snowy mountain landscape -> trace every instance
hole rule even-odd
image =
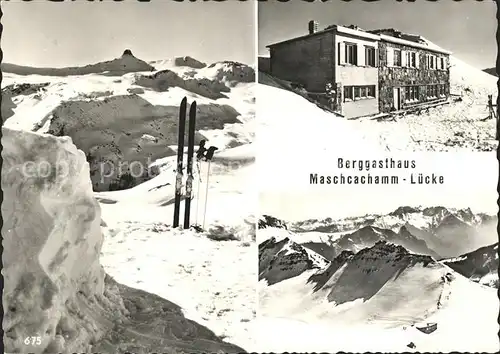
[[[254,69],[244,64],[226,61],[208,65],[188,56],[148,62],[135,57],[129,49],[115,59],[82,67],[60,68],[34,68],[2,63],[3,76],[2,87],[3,147],[2,188],[5,195],[2,211],[5,222],[3,229],[4,323],[6,352],[135,352],[251,352],[255,344],[251,331],[256,309],[255,276],[255,221],[256,192],[251,189],[254,172]],[[171,227],[173,211],[179,105],[183,97],[197,102],[196,145],[203,139],[218,148],[210,164],[202,161],[195,173],[191,220],[204,228],[184,230]]]
[[[258,231],[259,253],[259,299],[258,340],[261,351],[354,352],[451,352],[497,352],[499,347],[498,334],[498,254],[497,217],[472,211],[440,207],[412,207],[404,206],[386,215],[367,215],[336,220],[331,218],[298,222],[287,222],[268,215],[261,217]],[[275,340],[285,335],[290,339],[286,341]]]
[[[411,151],[495,151],[499,142],[495,140],[496,122],[494,118],[488,120],[488,95],[493,95],[493,100],[496,99],[498,78],[472,66],[451,55],[450,60],[450,92],[453,96],[449,104],[430,108],[417,114],[412,112],[392,119],[379,119],[375,117],[369,117],[350,120],[344,126],[340,125],[339,128],[348,129],[348,137],[351,131],[355,131],[357,140],[369,141],[377,149],[394,152]],[[333,121],[341,121],[346,119],[318,107],[314,101],[292,83],[278,79],[264,72],[258,72],[258,78],[257,101],[266,100],[271,94],[270,86],[277,91],[288,91],[289,95],[278,93],[273,94],[277,106],[291,107],[285,112],[286,117],[295,116],[320,117]],[[285,101],[285,95],[287,104],[279,104]],[[301,110],[296,109],[300,106]]]

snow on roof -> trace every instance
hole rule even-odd
[[[413,47],[450,55],[453,53],[438,46],[430,41],[419,35],[403,33],[394,29],[381,29],[366,31],[356,26],[350,25],[351,26],[332,25],[327,27],[323,30],[271,44],[265,47],[269,48],[301,39],[305,39],[316,35],[333,31],[373,40],[381,40],[389,42]],[[407,37],[413,37],[415,40],[401,38],[381,33],[384,31],[393,31],[394,33],[398,33]],[[425,43],[419,43],[419,41],[423,42]]]
[[[427,40],[422,37],[421,37],[426,43],[427,44],[422,44],[415,42],[398,38],[392,36],[381,34],[380,35],[380,40],[381,40],[393,43],[405,45],[417,48],[433,51],[445,54],[451,54],[451,52],[444,49]]]

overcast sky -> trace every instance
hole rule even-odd
[[[2,21],[4,28],[2,39],[3,61],[14,64],[47,67],[58,67],[87,64],[117,58],[127,48],[131,49],[135,56],[144,60],[155,60],[187,55],[209,63],[222,60],[230,60],[251,64],[255,63],[255,5],[253,1],[247,2],[227,1],[222,3],[198,1],[194,3],[159,0],[154,0],[149,3],[141,3],[137,1],[111,2],[67,1],[60,3],[45,1],[22,2],[21,0],[2,2],[3,17]]]
[[[441,46],[453,52],[455,56],[480,69],[495,67],[497,50],[496,39],[497,22],[496,17],[496,6],[494,0],[486,0],[482,2],[471,0],[465,0],[458,2],[449,0],[433,2],[421,0],[412,3],[393,0],[380,0],[376,2],[353,1],[347,2],[335,0],[311,3],[296,0],[285,3],[281,3],[277,1],[270,1],[259,4],[258,16],[259,20],[259,55],[268,55],[266,45],[298,36],[307,34],[307,25],[309,20],[318,20],[320,29],[332,24],[348,25],[354,23],[364,29],[387,28],[396,28],[404,32],[419,34]]]

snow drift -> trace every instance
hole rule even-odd
[[[43,137],[39,135],[15,131],[3,128],[3,149],[2,188],[5,197],[1,207],[5,223],[2,230],[3,238],[4,289],[3,302],[5,313],[3,324],[5,334],[4,341],[7,352],[32,352],[89,351],[89,344],[98,340],[111,328],[113,318],[125,314],[125,306],[110,294],[104,292],[104,272],[98,260],[102,242],[100,227],[100,209],[93,196],[84,154],[75,147],[68,138]],[[35,348],[25,345],[24,340],[27,335],[41,337],[41,344]],[[62,163],[66,163],[65,170],[61,169]]]
[[[76,148],[68,137],[58,137],[14,130],[3,127],[3,148],[2,187],[5,197],[1,207],[5,222],[2,231],[4,252],[2,256],[4,281],[3,306],[5,311],[3,320],[5,352],[53,353],[92,352],[127,352],[146,353],[160,350],[198,352],[243,352],[241,348],[224,342],[208,329],[186,318],[179,306],[157,296],[119,284],[106,275],[99,261],[103,239],[101,227],[107,224],[101,220],[101,208],[93,196],[88,164],[84,153]]]

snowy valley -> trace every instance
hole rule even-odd
[[[255,220],[256,192],[251,188],[254,171],[254,68],[230,61],[208,65],[188,57],[145,62],[126,50],[120,57],[106,62],[71,68],[34,68],[4,64],[2,88],[3,146],[2,188],[5,196],[2,208],[5,223],[2,231],[4,239],[4,341],[6,352],[135,352],[250,352],[255,345],[252,333],[256,305]],[[191,216],[191,222],[205,226],[203,230],[172,228],[179,105],[183,97],[197,102],[196,145],[203,139],[218,147],[211,164],[204,162],[196,169]],[[34,348],[27,335],[41,341]]]
[[[402,207],[386,215],[367,215],[342,219],[306,220],[302,222],[287,222],[268,215],[261,217],[258,231],[259,253],[259,319],[258,340],[261,351],[356,352],[374,351],[387,352],[432,352],[469,351],[497,352],[499,347],[497,318],[498,310],[498,258],[497,217],[468,210],[437,207]],[[287,341],[276,340],[286,335]]]

